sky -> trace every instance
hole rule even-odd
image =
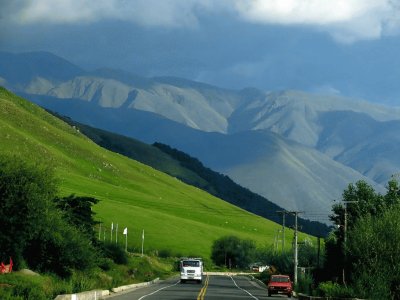
[[[12,52],[47,51],[60,56],[88,70],[104,67],[121,69],[143,76],[175,76],[208,83],[226,88],[235,89],[254,87],[265,90],[299,89],[311,92],[335,94],[362,98],[376,102],[400,106],[400,88],[398,82],[400,73],[400,0],[169,0],[0,0],[0,50]]]

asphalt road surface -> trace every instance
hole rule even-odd
[[[180,283],[178,278],[166,280],[150,286],[126,292],[108,297],[107,299],[118,300],[225,300],[237,300],[252,299],[256,300],[277,299],[287,299],[286,295],[277,295],[273,297],[268,297],[266,287],[260,283],[245,276],[208,276],[203,278],[203,283],[199,284],[195,282]]]

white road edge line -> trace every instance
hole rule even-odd
[[[247,293],[248,295],[257,300],[259,300],[259,299],[246,290],[238,286],[236,282],[235,281],[232,276],[229,276],[232,280],[237,288]]]
[[[140,300],[144,299],[144,298],[152,295],[155,294],[160,291],[167,288],[177,285],[180,281],[179,280],[174,284],[170,285],[159,289],[149,294],[147,294],[139,298],[138,300]]]

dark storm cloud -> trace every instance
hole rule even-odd
[[[52,52],[88,69],[92,69],[104,66],[123,69],[146,76],[170,75],[203,81],[231,88],[254,86],[264,89],[278,89],[291,88],[344,93],[357,96],[372,95],[382,95],[391,89],[392,81],[386,79],[399,77],[400,64],[398,56],[392,49],[398,49],[399,11],[398,1],[380,0],[340,0],[329,2],[317,0],[270,0],[266,1],[228,0],[100,0],[96,1],[86,0],[19,0],[2,2],[0,26],[0,50],[18,52],[42,50]]]

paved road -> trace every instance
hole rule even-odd
[[[288,296],[279,295],[275,297],[267,297],[267,291],[265,287],[257,282],[245,276],[208,276],[201,284],[189,282],[181,284],[177,278],[160,282],[156,284],[119,295],[109,297],[110,300],[186,300],[237,300],[252,299],[256,300],[277,299],[286,299]]]

